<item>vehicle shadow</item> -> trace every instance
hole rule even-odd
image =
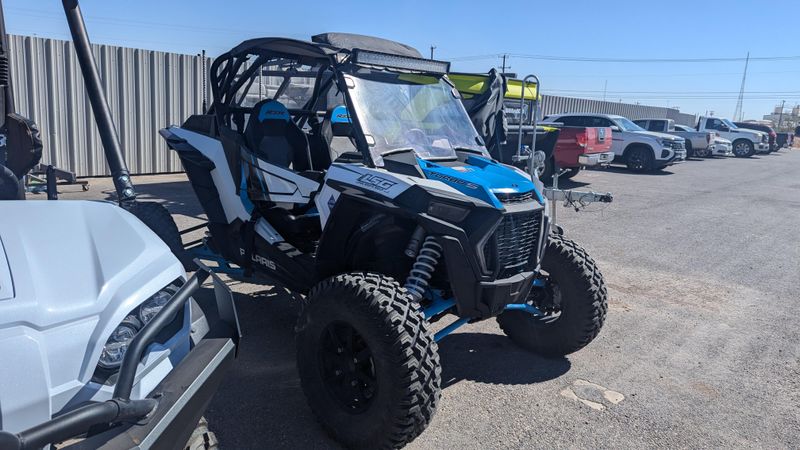
[[[439,345],[439,350],[442,367],[442,387],[446,388],[464,380],[474,381],[482,383],[516,385],[538,383],[556,378],[566,373],[571,367],[570,361],[564,357],[549,359],[536,355],[517,346],[507,336],[481,333],[455,333],[442,340]]]
[[[254,449],[259,448],[341,448],[338,444],[328,437],[316,421],[307,405],[300,384],[295,363],[294,327],[299,310],[299,304],[296,299],[281,288],[266,287],[249,294],[234,292],[234,296],[243,337],[240,344],[239,356],[225,378],[205,414],[211,429],[216,433],[222,448]],[[228,284],[236,290],[238,282],[234,281]]]
[[[202,220],[204,212],[197,198],[188,181],[167,181],[169,182],[145,183],[134,184],[137,195],[137,200],[144,201],[154,201],[163,204],[171,214],[177,214]],[[117,201],[117,196],[115,190],[107,190],[102,193],[106,195],[105,200],[113,201]]]
[[[559,181],[559,189],[574,189],[588,186],[592,183],[580,181],[574,179],[560,178]],[[550,182],[544,183],[546,187],[552,187],[553,184],[551,180]]]
[[[616,173],[634,176],[666,176],[674,173],[665,168],[661,169],[657,169],[649,172],[638,172],[630,170],[625,167],[612,166],[605,169],[604,170],[611,173]]]

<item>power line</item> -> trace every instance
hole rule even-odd
[[[472,55],[448,58],[449,61],[472,61],[476,60],[493,59],[505,55],[512,57],[523,59],[546,60],[572,62],[620,63],[703,63],[726,62],[739,62],[744,61],[748,58],[736,57],[715,57],[693,58],[609,58],[587,57],[573,57],[550,55],[543,55],[512,53],[496,54]],[[793,55],[791,56],[776,56],[750,57],[749,61],[791,61],[800,60],[800,55]]]

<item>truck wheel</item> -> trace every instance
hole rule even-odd
[[[742,158],[743,157],[748,157],[752,156],[755,152],[753,143],[746,139],[740,139],[733,142],[733,150],[734,156]]]
[[[176,224],[169,212],[163,205],[153,202],[143,202],[137,201],[127,210],[131,213],[146,225],[164,242],[165,242],[172,252],[179,260],[187,271],[195,270],[196,266],[192,259],[191,255],[184,249],[180,234]]]
[[[692,157],[696,154],[695,153],[693,149],[691,141],[687,139],[685,142],[686,156],[687,159]]]
[[[537,317],[523,311],[511,310],[502,313],[496,318],[503,332],[518,345],[533,352],[548,356],[561,356],[577,351],[592,341],[598,334],[604,322],[607,310],[607,292],[602,275],[595,263],[587,254],[585,250],[569,239],[556,235],[550,235],[541,268],[549,275],[545,287],[532,289],[526,301],[546,314]]]
[[[219,448],[219,444],[216,435],[208,429],[208,423],[204,417],[201,417],[189,440],[183,450],[216,450]]]
[[[653,164],[654,156],[651,148],[643,146],[637,146],[628,150],[626,156],[626,164],[628,169],[633,171],[644,172],[651,171],[653,168]]]
[[[551,185],[553,181],[553,175],[557,169],[554,158],[552,157],[545,161],[544,169],[542,173],[539,178],[546,185]]]
[[[386,276],[370,273],[351,273],[336,276],[321,282],[310,291],[297,324],[297,363],[301,384],[311,410],[328,433],[347,447],[368,448],[399,448],[416,438],[429,425],[441,393],[441,370],[437,346],[420,308],[397,282]]]
[[[694,155],[701,158],[706,158],[712,156],[709,147],[705,147],[694,151]],[[688,153],[688,146],[687,148],[687,155]]]

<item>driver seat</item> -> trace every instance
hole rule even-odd
[[[309,146],[306,134],[292,121],[288,109],[281,103],[272,99],[267,99],[256,103],[253,107],[244,131],[244,135],[248,148],[260,159],[272,164],[286,168],[291,168],[296,172],[308,170],[312,167],[309,160]]]

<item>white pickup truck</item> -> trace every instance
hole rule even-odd
[[[632,122],[649,131],[665,133],[681,137],[686,140],[685,144],[687,157],[697,156],[701,157],[710,156],[711,152],[708,146],[712,145],[716,133],[708,131],[700,131],[681,129],[676,126],[673,119],[657,118],[636,119]]]
[[[735,157],[749,157],[756,153],[769,153],[770,147],[768,134],[758,131],[739,128],[731,121],[727,119],[715,117],[707,117],[701,116],[696,127],[697,131],[715,131],[719,136],[732,142],[732,150]]]
[[[643,129],[625,117],[614,115],[590,113],[570,113],[547,116],[545,121],[562,123],[566,127],[610,127],[612,131],[612,150],[615,155],[613,163],[624,163],[631,170],[645,172],[659,169],[686,160],[685,142],[683,138],[669,134],[652,132]]]

